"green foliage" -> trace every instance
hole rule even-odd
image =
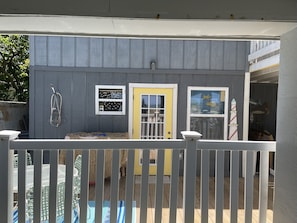
[[[29,45],[28,36],[20,35],[0,35],[0,100],[24,101],[28,101],[29,93]]]

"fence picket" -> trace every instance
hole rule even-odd
[[[104,194],[104,183],[105,161],[104,163],[105,157],[105,151],[103,150],[98,150],[96,154],[96,175],[95,194],[95,203],[96,207],[95,220],[96,223],[101,223],[102,221],[102,213]]]
[[[223,221],[224,200],[224,159],[225,151],[216,150],[216,165],[215,184],[215,199],[216,219],[216,223],[222,223]]]
[[[129,151],[128,152],[128,156],[126,174],[126,188],[125,195],[126,207],[125,212],[126,210],[125,217],[125,222],[132,222],[132,203],[133,199],[134,183],[134,167],[135,151],[131,150]]]
[[[209,159],[210,155],[208,150],[202,150],[201,153],[201,176],[200,185],[201,183],[200,190],[200,198],[201,218],[201,222],[206,223],[208,223],[208,213],[209,193]]]
[[[155,218],[154,222],[157,223],[161,223],[162,221],[162,216],[163,198],[163,189],[164,167],[164,159],[165,157],[164,150],[158,150],[157,161],[157,169],[156,184],[155,203]]]
[[[254,172],[253,174],[254,162],[253,158],[254,156],[254,152],[248,151],[246,153],[246,164],[245,181],[245,185],[244,202],[245,208],[245,223],[252,223],[252,219],[253,201],[253,191],[254,185],[253,187],[254,181]]]
[[[89,157],[90,151],[85,149],[83,150],[82,151],[82,167],[81,172],[84,173],[88,173],[86,174],[82,174],[81,177],[81,188],[80,193],[81,191],[80,202],[80,217],[79,222],[82,223],[86,223],[87,221],[88,202],[89,192]]]
[[[37,150],[39,151],[35,151],[34,156],[34,198],[34,202],[33,206],[34,214],[33,221],[36,222],[41,222],[41,201],[42,189],[41,185],[42,181],[41,182],[42,176],[42,170],[43,154],[43,150]]]
[[[237,220],[238,214],[238,203],[239,183],[239,152],[237,151],[231,151],[230,156],[231,156],[230,161],[231,159],[230,172],[230,222],[233,223],[237,223],[238,219]]]
[[[49,189],[49,223],[55,223],[56,221],[56,214],[57,200],[57,196],[54,196],[58,194],[57,184],[58,184],[57,178],[58,170],[58,150],[55,151],[50,151],[50,185],[51,185]]]
[[[118,196],[119,190],[118,192],[119,178],[119,174],[120,170],[119,165],[119,150],[114,150],[112,153],[112,164],[111,185],[110,204],[110,222],[117,222],[117,218]]]
[[[19,151],[18,152],[18,199],[17,203],[18,201],[17,207],[18,205],[18,222],[21,223],[25,223],[26,221],[26,203],[25,199],[26,195],[26,168],[27,162],[26,155],[27,151],[25,150],[21,150]]]
[[[147,204],[148,198],[149,174],[149,158],[150,152],[148,149],[144,149],[142,153],[142,167],[141,186],[141,193],[140,197],[141,201],[140,206],[140,222],[146,223],[147,221]]]
[[[70,177],[74,175],[73,167],[74,169],[74,151],[69,150],[69,151],[66,152],[66,170],[65,189],[65,204],[64,211],[65,211],[64,215],[64,219],[65,223],[70,223],[72,222],[73,214],[72,200],[73,198],[73,177]]]
[[[267,151],[261,151],[260,154],[260,174],[259,179],[260,177],[259,192],[259,222],[264,223],[266,223],[267,208],[268,198],[268,182],[269,164],[268,166],[269,160],[269,152]]]
[[[169,222],[176,222],[177,206],[178,195],[179,167],[179,163],[180,151],[178,150],[173,150],[172,155],[171,175],[170,184],[170,190],[169,209],[170,214],[169,217]]]

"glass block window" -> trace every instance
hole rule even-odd
[[[188,108],[187,123],[188,129],[192,131],[196,131],[202,134],[202,139],[227,139],[228,117],[228,88],[206,87],[188,87],[188,100],[187,104]]]
[[[125,100],[126,96],[125,91],[125,86],[113,85],[96,85],[95,88],[95,114],[98,115],[125,115]]]

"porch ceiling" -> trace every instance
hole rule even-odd
[[[251,76],[250,79],[251,83],[269,83],[276,84],[278,83],[279,71],[279,66],[277,63],[277,65],[265,68],[265,69],[260,70],[253,72],[251,72]]]
[[[56,35],[96,36],[117,37],[156,38],[166,38],[189,39],[201,38],[210,39],[279,39],[281,35],[297,27],[297,22],[254,21],[242,20],[215,20],[177,19],[130,19],[124,18],[102,17],[65,16],[24,15],[2,15],[0,17],[0,32],[8,34],[10,33],[33,34]]]

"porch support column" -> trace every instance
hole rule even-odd
[[[14,131],[2,130],[4,131],[0,131],[0,174],[1,178],[0,183],[0,211],[1,221],[4,222],[13,222],[13,195],[12,190],[13,184],[12,180],[13,162],[13,158],[14,150],[10,150],[10,140],[16,139],[20,132]]]
[[[191,131],[182,131],[181,133],[186,141],[186,148],[184,152],[184,174],[183,187],[184,185],[183,192],[183,203],[184,221],[185,223],[190,222],[194,222],[195,199],[195,197],[196,191],[195,193],[196,185],[196,170],[197,156],[196,154],[197,140],[201,138],[201,134],[197,132]]]
[[[290,223],[296,222],[297,216],[296,208],[297,206],[297,29],[295,29],[281,36],[280,61],[278,96],[277,111],[277,121],[276,138],[277,142],[276,147],[275,195],[274,206],[274,223],[281,223],[285,222]]]

